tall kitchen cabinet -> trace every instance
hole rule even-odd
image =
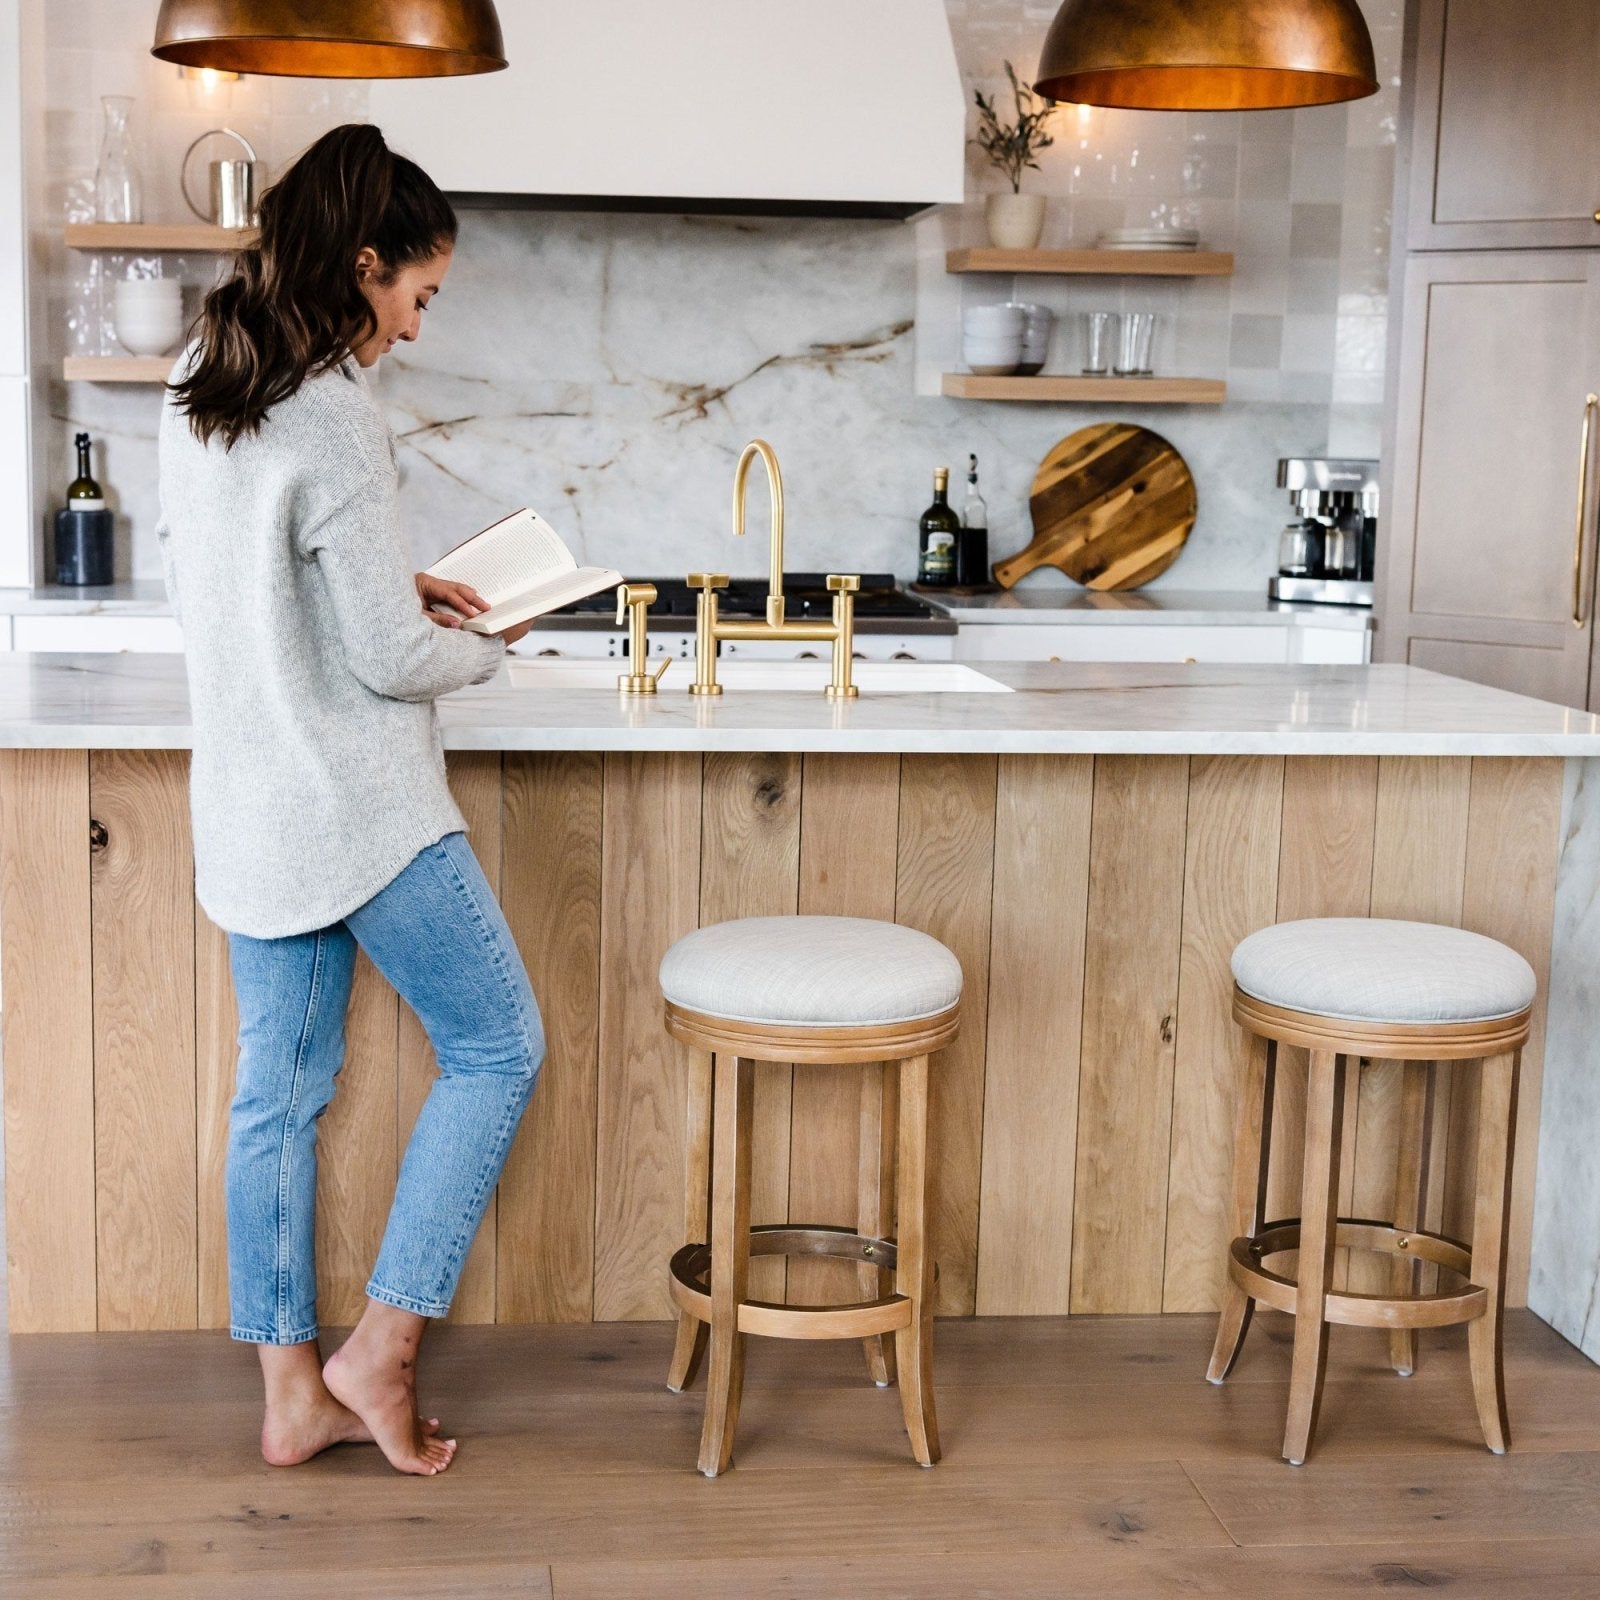
[[[1528,11],[1496,0],[1410,0],[1395,214],[1385,472],[1385,557],[1379,585],[1377,655],[1578,707],[1600,700],[1600,652],[1594,651],[1596,540],[1600,509],[1600,404],[1588,401],[1600,388],[1600,7],[1595,0],[1547,0],[1532,27]]]

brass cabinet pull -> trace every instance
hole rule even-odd
[[[1590,392],[1585,399],[1582,433],[1574,557],[1572,623],[1580,629],[1584,624],[1582,592],[1583,549],[1586,513],[1588,505],[1593,426],[1596,410],[1600,408],[1600,395]]]

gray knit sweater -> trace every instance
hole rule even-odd
[[[159,435],[160,542],[167,589],[183,631],[193,730],[190,788],[197,895],[208,916],[225,929],[263,939],[305,932],[337,922],[388,884],[422,848],[466,824],[447,787],[434,697],[493,676],[506,652],[502,641],[439,626],[422,615],[396,514],[397,477],[392,438],[358,365],[350,358],[272,408],[260,429],[228,450],[218,438],[202,446],[168,395]]]

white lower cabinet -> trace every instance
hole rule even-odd
[[[103,614],[78,616],[17,615],[11,619],[11,647],[20,651],[106,652],[129,651],[182,653],[182,631],[174,618],[158,616],[121,617]]]
[[[1237,664],[1294,662],[1361,663],[1368,658],[1368,634],[1357,629],[1285,625],[1248,626],[1224,624],[1184,625],[1094,623],[1080,624],[963,624],[957,639],[957,659],[968,661],[1073,661]]]

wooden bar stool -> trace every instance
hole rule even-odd
[[[1233,1016],[1247,1031],[1249,1048],[1237,1119],[1233,1192],[1234,1237],[1208,1380],[1223,1383],[1239,1353],[1256,1300],[1297,1316],[1283,1457],[1300,1466],[1310,1450],[1321,1397],[1330,1323],[1391,1329],[1391,1360],[1402,1376],[1415,1369],[1415,1329],[1469,1323],[1469,1365],[1480,1422],[1490,1451],[1503,1454],[1510,1443],[1501,1355],[1511,1172],[1521,1048],[1528,1035],[1537,978],[1522,956],[1491,939],[1449,926],[1351,917],[1290,922],[1261,930],[1242,941],[1233,954]],[[1387,1222],[1337,1217],[1346,1064],[1362,1058],[1404,1062],[1395,1216]],[[1434,1063],[1481,1058],[1473,1233],[1470,1246],[1424,1228]],[[1277,1045],[1309,1050],[1301,1216],[1264,1222]],[[1392,1253],[1390,1295],[1335,1292],[1330,1279],[1337,1246]],[[1425,1260],[1460,1276],[1459,1288],[1419,1295],[1415,1274]],[[1298,1249],[1297,1280],[1270,1271],[1264,1259]]]
[[[932,1378],[933,1261],[928,1241],[928,1059],[957,1033],[962,974],[955,956],[931,936],[898,925],[852,918],[793,916],[743,919],[703,928],[672,945],[659,968],[668,1031],[694,1049],[689,1090],[686,1231],[690,1241],[671,1258],[668,1283],[680,1320],[667,1386],[679,1392],[691,1381],[709,1334],[710,1361],[699,1468],[714,1477],[729,1466],[741,1397],[745,1334],[812,1339],[859,1338],[866,1342],[870,1372],[881,1385],[898,1378],[905,1422],[915,1459],[929,1467],[940,1457]],[[864,1079],[858,1229],[792,1224],[749,1226],[753,1084],[755,1061],[884,1066]],[[868,1300],[844,1305],[797,1307],[746,1298],[750,1255],[833,1255],[858,1263]],[[889,1172],[894,1169],[895,1238],[886,1237]],[[889,1063],[897,1064],[898,1118],[891,1108]]]

